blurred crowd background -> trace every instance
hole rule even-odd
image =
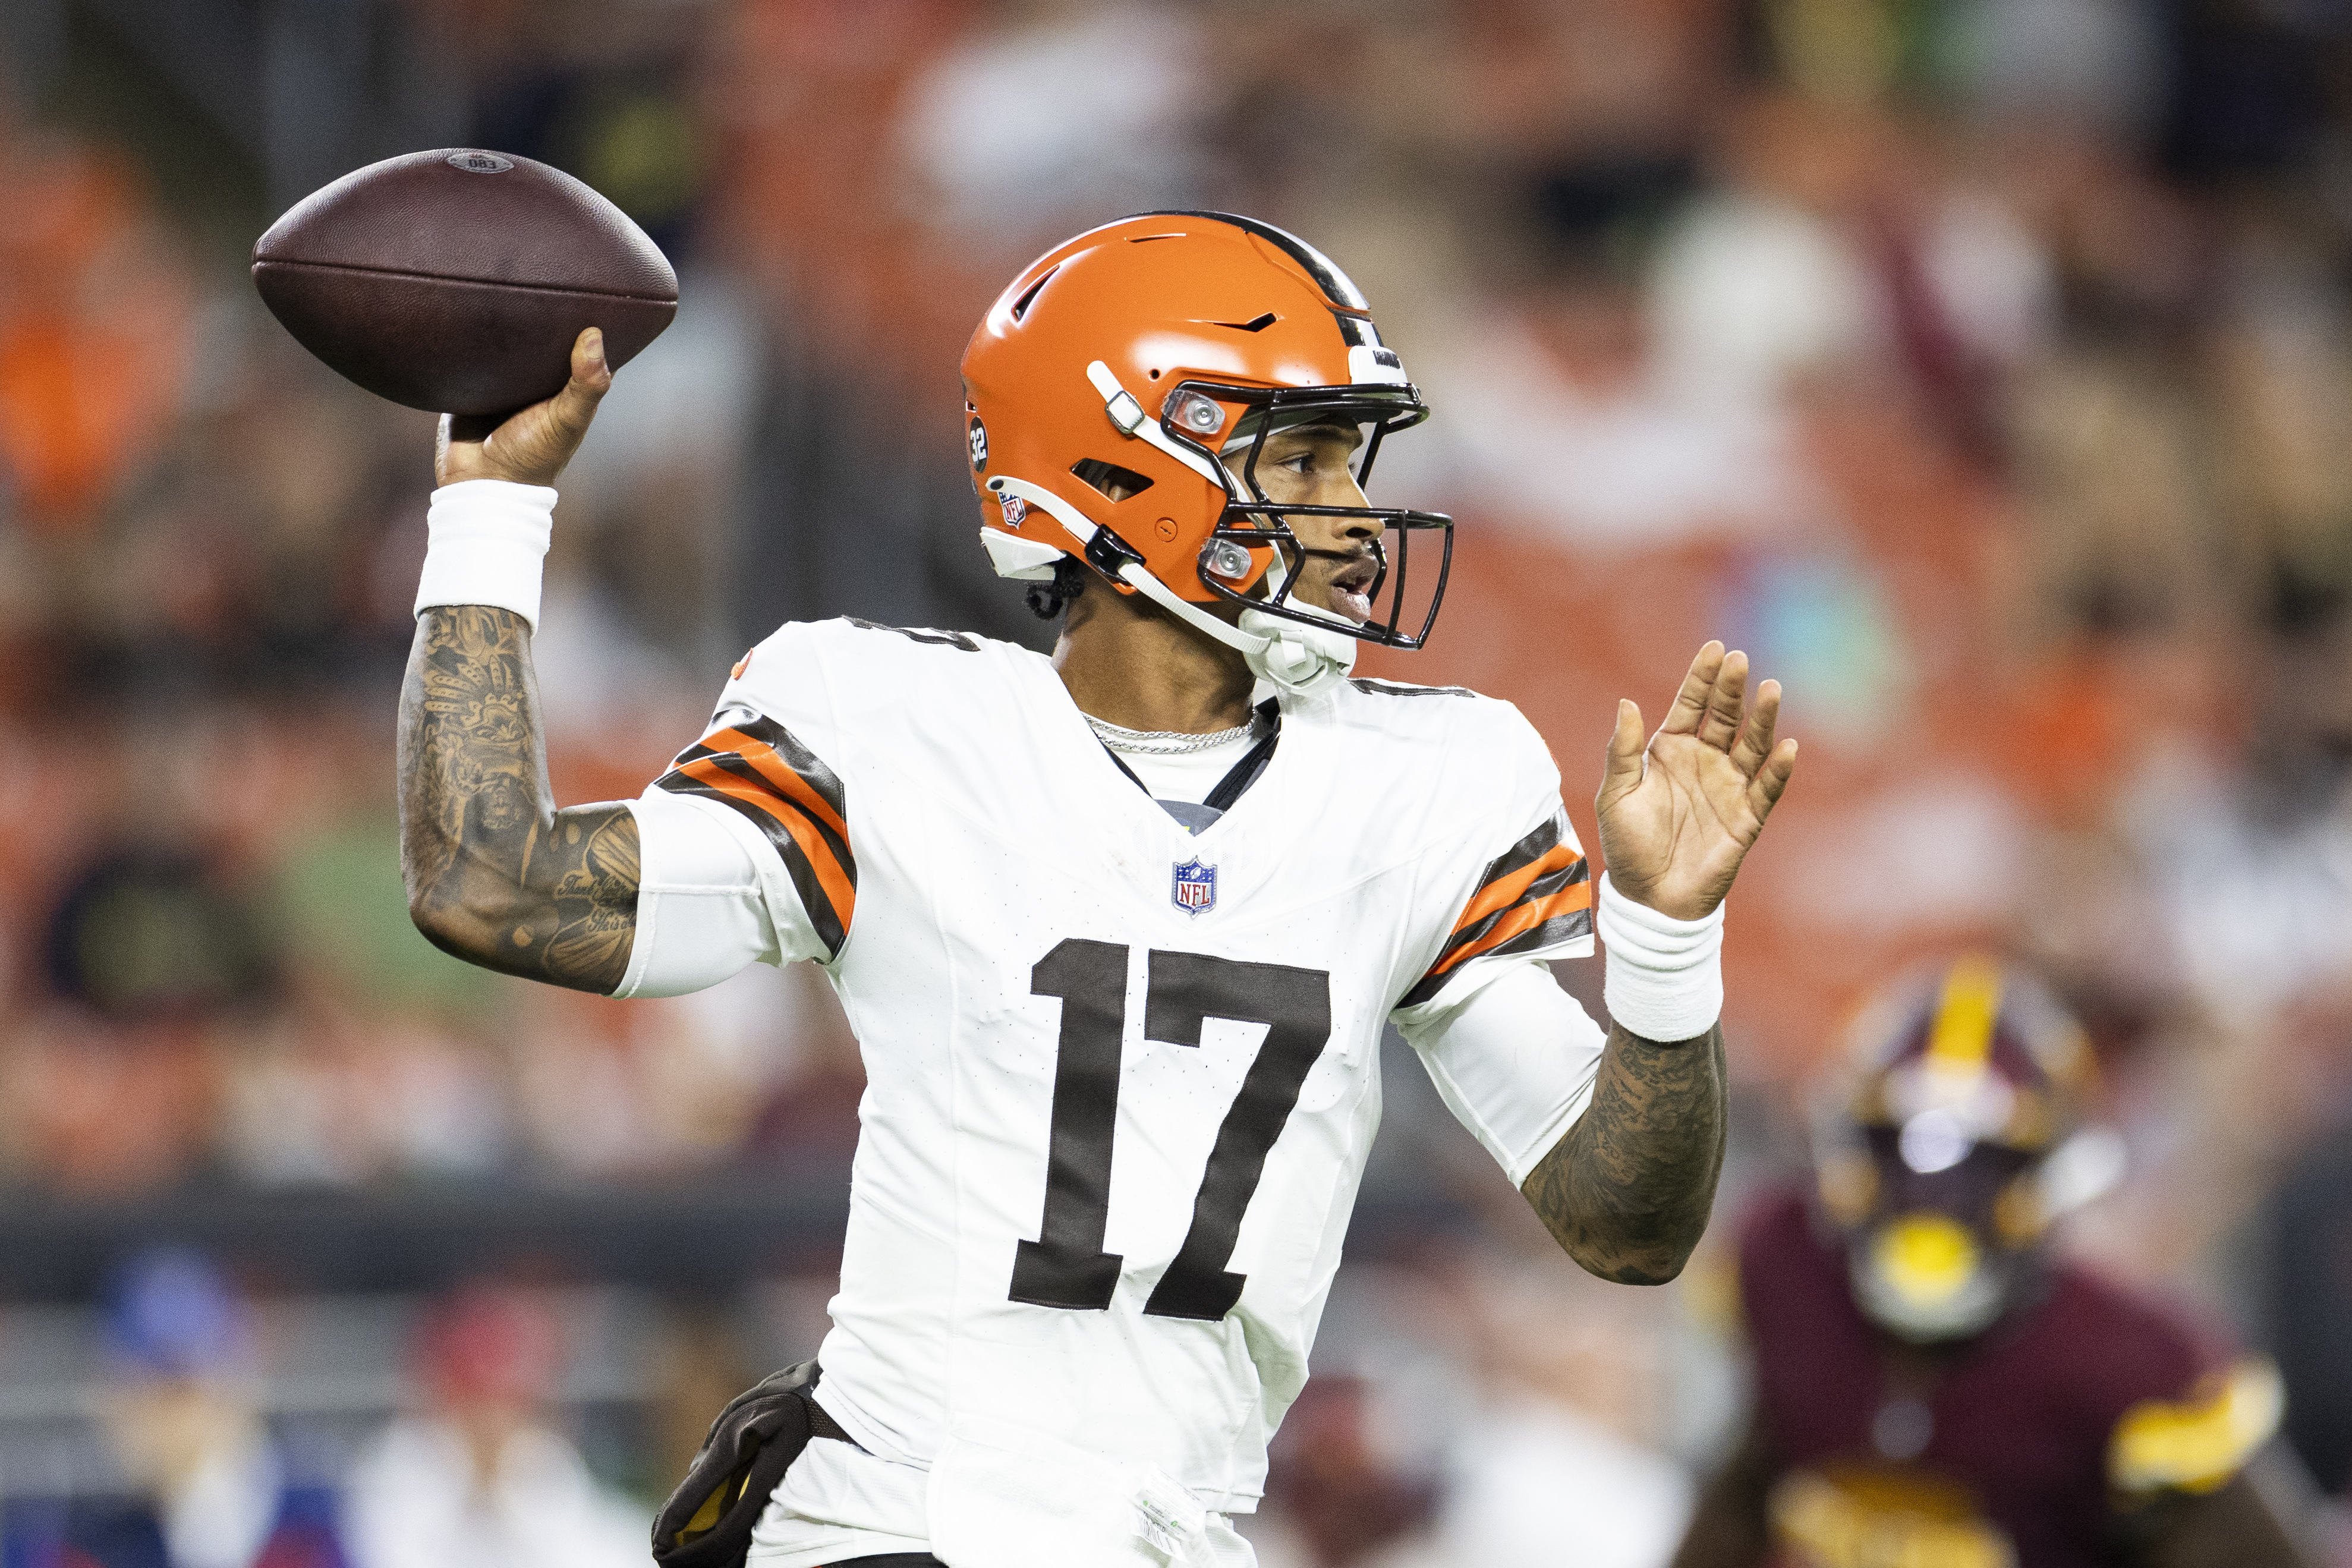
[[[433,1536],[469,1464],[523,1516],[574,1520],[554,1563],[637,1553],[643,1522],[730,1392],[814,1346],[844,1209],[860,1068],[820,977],[761,970],[696,998],[616,1004],[496,979],[436,954],[408,928],[394,856],[393,708],[422,542],[433,422],[340,384],[267,317],[246,276],[251,239],[288,204],[353,166],[414,148],[474,144],[552,162],[627,209],[678,264],[677,324],[623,375],[565,484],[538,655],[562,799],[634,795],[696,731],[730,661],[780,619],[845,613],[1047,643],[1013,586],[988,575],[961,448],[955,361],[987,300],[1032,254],[1090,224],[1159,205],[1243,210],[1303,234],[1356,276],[1437,417],[1384,451],[1374,498],[1457,515],[1454,580],[1431,649],[1363,668],[1514,700],[1551,742],[1580,832],[1615,699],[1660,711],[1694,646],[1722,635],[1785,682],[1804,765],[1732,904],[1727,962],[1739,1116],[1717,1236],[1761,1186],[1802,1166],[1807,1096],[1862,996],[1924,958],[1986,946],[2037,966],[2091,1029],[2131,1173],[2069,1230],[2070,1248],[2270,1350],[2287,1374],[2291,1449],[2321,1521],[2352,1471],[2352,6],[2340,0],[8,0],[0,8],[0,1507],[181,1479],[175,1563],[244,1568],[257,1536],[215,1469],[326,1490],[358,1564],[536,1561],[523,1543]],[[1738,1413],[1721,1244],[1663,1293],[1599,1286],[1561,1259],[1398,1047],[1388,1115],[1311,1388],[1284,1435],[1260,1551],[1274,1564],[1549,1564],[1576,1518],[1587,1563],[1657,1563]],[[1597,963],[1560,975],[1597,1009]]]

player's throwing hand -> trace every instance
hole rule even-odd
[[[1794,739],[1774,740],[1781,688],[1767,679],[1747,702],[1748,656],[1712,640],[1698,651],[1664,722],[1644,746],[1641,710],[1632,700],[1621,700],[1596,805],[1601,848],[1612,885],[1628,898],[1675,920],[1700,920],[1721,905],[1744,858],[1791,776],[1798,747]]]
[[[612,378],[601,330],[590,327],[580,333],[572,349],[569,382],[555,396],[525,407],[495,425],[488,419],[443,415],[437,432],[435,467],[437,486],[472,479],[494,479],[537,486],[551,486],[580,445]]]

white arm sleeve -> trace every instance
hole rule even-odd
[[[1606,1035],[1574,998],[1562,990],[1540,959],[1481,959],[1465,965],[1438,1002],[1394,1015],[1402,1034],[1416,1050],[1448,1108],[1497,1161],[1517,1187],[1582,1113],[1591,1098]]]
[[[615,997],[666,996],[697,991],[728,978],[756,960],[774,963],[807,953],[783,953],[769,903],[772,891],[761,868],[776,858],[754,828],[736,812],[700,798],[656,790],[629,804],[640,834],[641,871],[635,928],[630,962]]]

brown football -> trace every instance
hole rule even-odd
[[[675,318],[677,277],[657,246],[617,207],[572,175],[528,159],[469,149],[446,149],[395,157],[346,174],[290,207],[256,243],[252,273],[262,300],[294,337],[331,367],[371,392],[409,407],[463,415],[499,415],[554,395],[567,381],[570,345],[586,326],[603,328],[608,363],[617,369],[646,346]]]

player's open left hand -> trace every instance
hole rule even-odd
[[[479,478],[542,486],[551,485],[578,447],[612,379],[600,329],[589,328],[581,331],[572,349],[569,382],[555,396],[517,411],[491,428],[487,419],[443,415],[437,430],[435,469],[437,486]]]
[[[1601,855],[1612,884],[1626,897],[1675,919],[1700,919],[1722,903],[1744,858],[1791,776],[1798,747],[1794,739],[1774,741],[1780,694],[1779,682],[1767,679],[1747,701],[1748,656],[1712,640],[1699,651],[1663,725],[1644,747],[1641,710],[1631,700],[1621,700],[1596,805]]]

